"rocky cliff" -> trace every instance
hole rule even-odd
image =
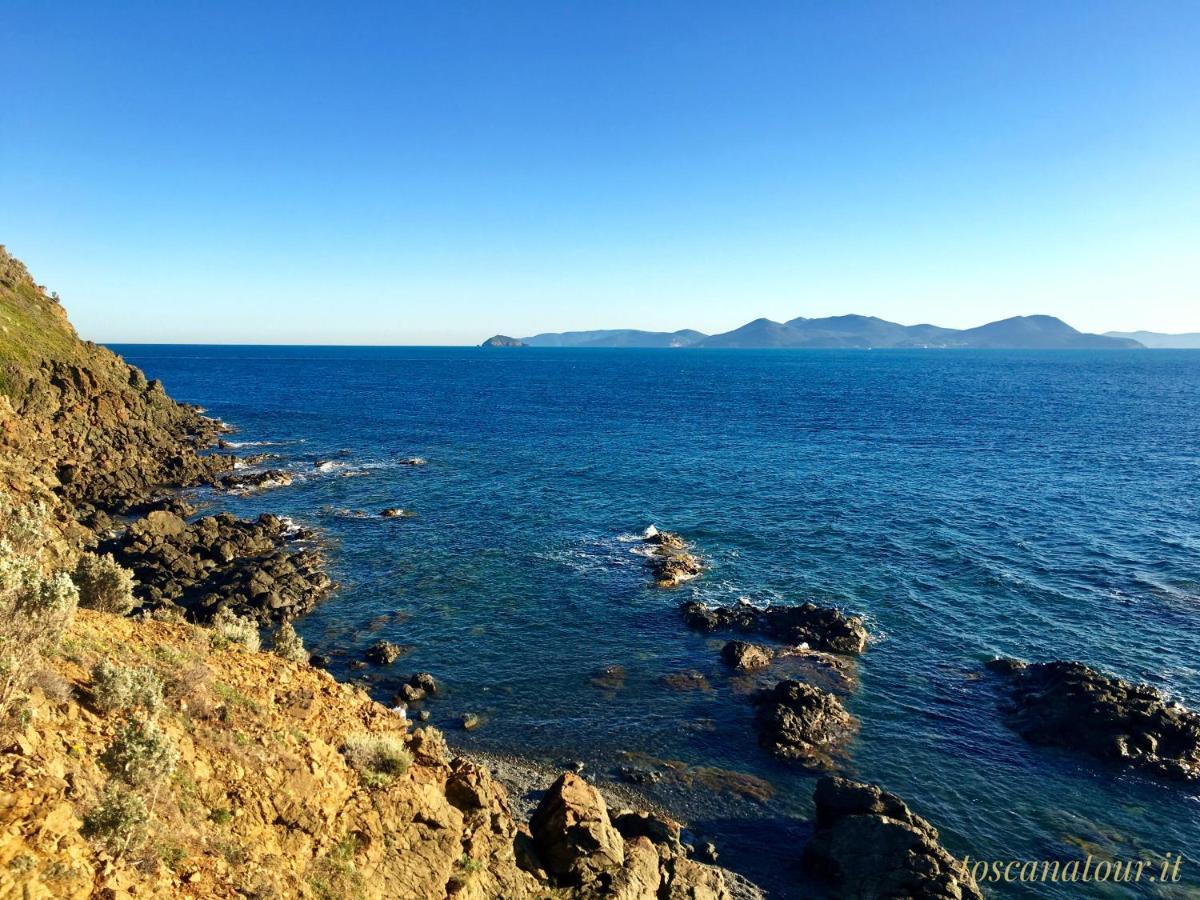
[[[151,381],[107,349],[78,338],[57,298],[35,283],[25,266],[0,246],[0,487],[18,501],[41,499],[60,512],[58,518],[70,541],[77,544],[87,536],[73,524],[105,528],[110,514],[131,512],[171,489],[203,483],[232,468],[232,457],[202,453],[222,427],[198,410],[171,400],[157,381]]]

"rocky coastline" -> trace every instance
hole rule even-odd
[[[758,897],[753,886],[712,864],[720,849],[688,842],[684,827],[633,794],[598,788],[576,772],[536,771],[541,793],[534,807],[514,814],[507,792],[487,764],[450,751],[438,731],[420,726],[317,668],[287,625],[333,592],[316,535],[269,513],[252,522],[221,513],[197,518],[178,492],[201,485],[233,491],[266,489],[282,481],[272,470],[235,475],[240,460],[217,443],[230,427],[168,397],[162,387],[106,350],[78,339],[58,304],[0,249],[0,298],[37,327],[5,338],[4,389],[0,396],[0,491],[13,503],[45,510],[49,518],[44,565],[60,569],[94,557],[135,579],[129,610],[81,610],[42,670],[29,673],[25,706],[0,743],[0,825],[10,837],[0,848],[0,889],[64,897],[191,894],[196,896],[547,897],[691,900]],[[707,607],[688,603],[680,611],[694,630],[759,635],[781,645],[730,642],[722,656],[734,670],[756,671],[784,657],[853,658],[868,647],[863,619],[817,605]],[[761,744],[778,759],[828,768],[857,725],[834,692],[787,678],[754,694]],[[864,856],[853,879],[832,863],[859,846],[858,817],[867,816],[870,837],[895,825],[882,813],[901,802],[870,785],[855,788],[889,800],[866,803],[849,829],[824,807],[818,785],[818,828],[808,855],[836,892],[855,878],[892,879],[897,865],[924,886],[928,865],[913,867],[885,855]],[[703,562],[679,534],[650,530],[642,539],[655,584],[671,588],[702,574]],[[951,860],[929,824],[909,813],[897,818],[940,874]],[[143,791],[130,773],[135,762],[172,775],[165,790]],[[400,700],[413,703],[438,689],[435,676],[420,672],[402,686]],[[712,772],[666,766],[630,767],[687,782]],[[381,646],[370,662],[389,666],[404,650]],[[275,629],[270,652],[260,650],[260,626]],[[112,760],[154,745],[156,757]],[[129,829],[118,842],[103,828]]]

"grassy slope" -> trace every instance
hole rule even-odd
[[[53,359],[77,363],[82,360],[81,345],[61,306],[36,284],[23,265],[0,246],[0,392],[11,396],[43,361]]]

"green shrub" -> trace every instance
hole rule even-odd
[[[153,717],[160,710],[163,699],[163,682],[153,670],[147,667],[126,668],[115,666],[104,660],[97,664],[91,671],[93,696],[97,709],[107,714],[118,712],[131,712],[140,708]]]
[[[210,810],[209,819],[216,824],[223,826],[229,824],[233,817],[231,811],[226,808],[214,808]]]
[[[11,726],[14,712],[23,701],[30,677],[39,669],[43,656],[56,648],[70,622],[78,603],[78,592],[66,573],[48,574],[41,556],[52,538],[45,508],[39,505],[16,508],[5,495],[0,494],[0,730]]]
[[[348,764],[359,773],[362,780],[371,788],[383,786],[396,776],[405,773],[412,763],[412,756],[400,739],[390,736],[382,736],[363,733],[349,736],[343,744],[342,752]]]
[[[101,556],[85,552],[79,559],[72,577],[79,592],[79,605],[85,608],[121,615],[126,615],[139,605],[133,594],[134,581],[131,573],[119,565],[111,554]]]
[[[114,776],[135,787],[146,787],[172,774],[178,761],[178,753],[152,720],[131,715],[120,727],[112,742],[100,757],[100,762]]]
[[[136,793],[110,783],[99,805],[84,815],[82,835],[102,845],[112,854],[117,855],[131,848],[140,846],[145,841],[150,814],[143,798]]]
[[[274,633],[272,651],[277,655],[294,663],[306,663],[308,659],[308,654],[300,637],[290,623],[283,622]]]
[[[222,607],[214,617],[211,624],[213,646],[220,649],[232,644],[241,645],[253,651],[261,650],[261,638],[258,626],[252,618],[239,616],[226,607]]]

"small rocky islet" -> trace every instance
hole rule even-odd
[[[1004,719],[1007,725],[1033,744],[1059,746],[1169,780],[1193,782],[1200,780],[1200,714],[1173,702],[1152,686],[1132,683],[1100,671],[1081,662],[1061,661],[1028,664],[1014,659],[1002,658],[990,661],[986,667],[1001,679]]]
[[[691,551],[687,543],[682,536],[673,532],[661,531],[651,524],[644,533],[642,539],[648,564],[656,584],[661,588],[670,588],[675,587],[700,575],[704,567],[699,557]]]

